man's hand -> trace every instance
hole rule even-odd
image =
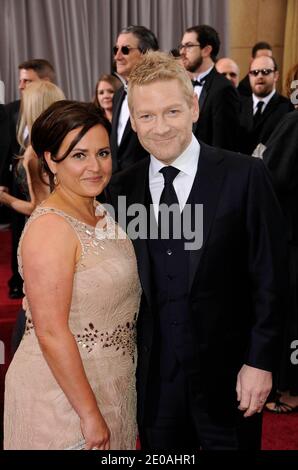
[[[257,412],[261,412],[272,387],[272,374],[271,372],[255,368],[244,364],[238,374],[236,387],[237,399],[240,403],[238,407],[241,410],[245,411],[244,417],[248,417],[251,416]]]

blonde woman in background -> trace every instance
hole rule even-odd
[[[121,81],[116,77],[112,75],[106,74],[102,74],[96,84],[95,93],[94,104],[98,107],[103,111],[105,116],[111,123],[112,117],[113,97],[115,93],[121,86]]]
[[[32,126],[34,122],[40,115],[45,110],[54,102],[66,99],[61,89],[51,82],[45,81],[38,81],[32,83],[23,90],[21,106],[21,110],[17,133],[17,139],[21,147],[23,154],[19,159],[16,169],[16,176],[19,187],[26,197],[26,200],[19,199],[7,193],[2,186],[0,189],[0,202],[17,211],[28,216],[30,215],[37,205],[43,201],[50,194],[50,188],[47,178],[43,177],[36,155],[32,148],[30,140]]]

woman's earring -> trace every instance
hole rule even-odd
[[[54,181],[54,185],[57,186],[58,185],[58,181],[57,174],[54,174],[53,181]]]

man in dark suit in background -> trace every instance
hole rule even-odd
[[[273,54],[271,45],[266,42],[262,41],[255,44],[252,49],[250,63],[256,58],[262,56],[272,57]],[[241,96],[245,96],[250,97],[252,93],[252,91],[249,78],[249,74],[247,74],[240,82],[238,88],[238,92],[239,92]]]
[[[226,57],[224,57],[216,61],[216,69],[220,74],[224,75],[227,79],[231,81],[235,87],[236,88],[237,88],[239,84],[239,80],[240,70],[238,65],[235,61],[230,58]]]
[[[207,25],[201,25],[188,28],[184,34],[182,41],[179,47],[183,64],[187,71],[193,74],[194,91],[198,94],[200,115],[194,129],[195,136],[207,144],[218,147],[231,150],[238,150],[238,138],[240,103],[238,94],[233,84],[217,71],[215,67],[215,63],[220,47],[220,40],[217,32],[211,27]]]
[[[115,93],[113,101],[113,110],[111,140],[111,148],[113,167],[113,173],[121,170],[148,156],[147,152],[140,144],[136,134],[131,127],[127,102],[127,98],[126,87],[123,86]],[[146,51],[151,50],[159,50],[158,42],[153,32],[143,26],[135,26],[133,25],[121,30],[117,39],[114,49],[114,58],[116,65],[117,74],[121,76],[127,83],[129,79],[129,75],[132,69]]]
[[[249,73],[251,87],[253,92],[252,97],[247,97],[242,99],[241,113],[240,118],[240,151],[247,154],[252,154],[257,145],[261,143],[264,144],[268,139],[284,115],[295,109],[290,100],[277,93],[276,86],[279,76],[275,59],[273,57],[261,56],[252,61]]]
[[[8,118],[9,136],[9,146],[3,158],[0,175],[0,185],[10,192],[14,196],[21,199],[24,197],[19,189],[15,179],[15,164],[17,161],[16,157],[20,152],[20,147],[16,136],[20,110],[20,99],[6,105],[5,107]],[[22,280],[18,272],[17,249],[19,238],[23,229],[25,219],[23,215],[13,210],[11,214],[12,238],[12,276],[8,283],[9,285],[9,296],[12,298],[20,298],[23,296],[22,287]],[[21,94],[28,84],[35,81],[42,80],[55,81],[55,72],[53,67],[46,59],[33,59],[19,64],[19,89]]]
[[[13,164],[15,160],[14,156],[18,155],[20,149],[17,141],[16,132],[20,109],[20,99],[9,103],[5,107],[9,122],[9,127],[10,149],[6,152],[0,174],[0,184],[9,187],[9,183],[11,180],[11,175]],[[55,83],[55,72],[53,67],[46,59],[33,59],[24,62],[19,65],[19,89],[20,95],[29,83],[40,80],[47,80]]]
[[[122,221],[134,243],[143,291],[137,326],[138,354],[137,380],[139,432],[143,449],[231,449],[260,449],[261,435],[261,412],[272,385],[272,371],[275,367],[285,281],[286,245],[281,212],[272,189],[271,183],[262,161],[205,145],[192,135],[192,124],[198,119],[198,101],[187,73],[176,60],[163,53],[153,52],[143,57],[130,75],[128,93],[131,121],[141,143],[152,156],[113,176],[107,191],[107,199],[118,212],[118,220]],[[118,205],[118,195],[126,196],[128,212]],[[137,224],[132,212],[134,207],[137,215]],[[168,213],[169,208],[173,209],[174,216]]]

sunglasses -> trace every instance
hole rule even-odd
[[[249,74],[254,76],[257,77],[260,72],[262,76],[266,76],[276,71],[274,70],[276,69],[269,69],[263,68],[265,69],[257,69],[251,70],[250,69]]]
[[[119,48],[118,46],[114,46],[113,48],[113,52],[115,56],[116,55],[120,48],[121,53],[124,55],[129,55],[130,51],[133,50],[141,50],[137,47],[133,47],[123,46]]]

